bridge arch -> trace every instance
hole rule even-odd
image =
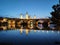
[[[43,20],[39,20],[36,22],[36,26],[40,29],[44,28],[43,27],[43,25],[41,25],[45,22]]]

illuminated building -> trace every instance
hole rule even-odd
[[[22,12],[20,15],[20,19],[23,19]]]
[[[26,19],[28,19],[28,12],[26,12]]]
[[[34,19],[36,19],[36,16],[34,14]]]

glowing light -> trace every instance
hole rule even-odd
[[[14,28],[15,28],[15,24],[11,26],[13,27]]]
[[[26,35],[28,35],[29,30],[27,28],[26,31]]]
[[[5,17],[2,22],[6,22],[7,20]]]
[[[44,30],[41,31],[44,32]]]
[[[11,23],[10,19],[8,22],[9,23]]]
[[[40,30],[37,31],[40,32]]]
[[[28,24],[30,24],[30,21],[28,21]]]
[[[36,30],[33,31],[36,32]]]
[[[33,28],[33,23],[32,21],[30,25],[31,27],[29,28]]]
[[[20,32],[22,35],[23,30],[21,27]]]
[[[52,32],[54,32],[53,29]]]
[[[5,26],[2,27],[4,31],[5,30],[8,28]]]
[[[8,23],[13,23],[14,24],[15,23],[14,19],[13,21],[9,20]]]
[[[31,30],[33,27],[33,21],[31,20],[29,21],[28,22],[28,26]]]
[[[47,32],[48,34],[48,31]]]
[[[15,28],[15,21],[9,20],[8,23],[8,28]]]
[[[8,28],[15,28],[15,21],[11,22],[10,20],[8,23]]]
[[[8,25],[8,28],[11,28],[11,25]]]
[[[15,22],[16,21],[11,22],[14,24]]]

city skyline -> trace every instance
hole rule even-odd
[[[37,18],[46,18],[51,16],[50,13],[52,10],[52,6],[59,3],[57,2],[60,0],[52,0],[54,1],[50,0],[45,0],[47,1],[43,0],[36,0],[38,1],[34,0],[0,0],[0,16],[4,17],[8,17],[17,18],[15,17],[20,18],[20,13],[24,14],[23,15],[24,17],[27,11],[28,13],[32,18],[33,18],[35,14]]]

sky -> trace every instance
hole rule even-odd
[[[52,16],[49,14],[53,11],[52,6],[58,4],[58,0],[0,0],[0,18],[2,16],[3,17],[7,17],[16,18],[20,18],[20,14],[22,13],[25,18],[26,11],[27,13],[28,11],[28,13],[32,18],[35,14],[37,18],[46,18]]]

